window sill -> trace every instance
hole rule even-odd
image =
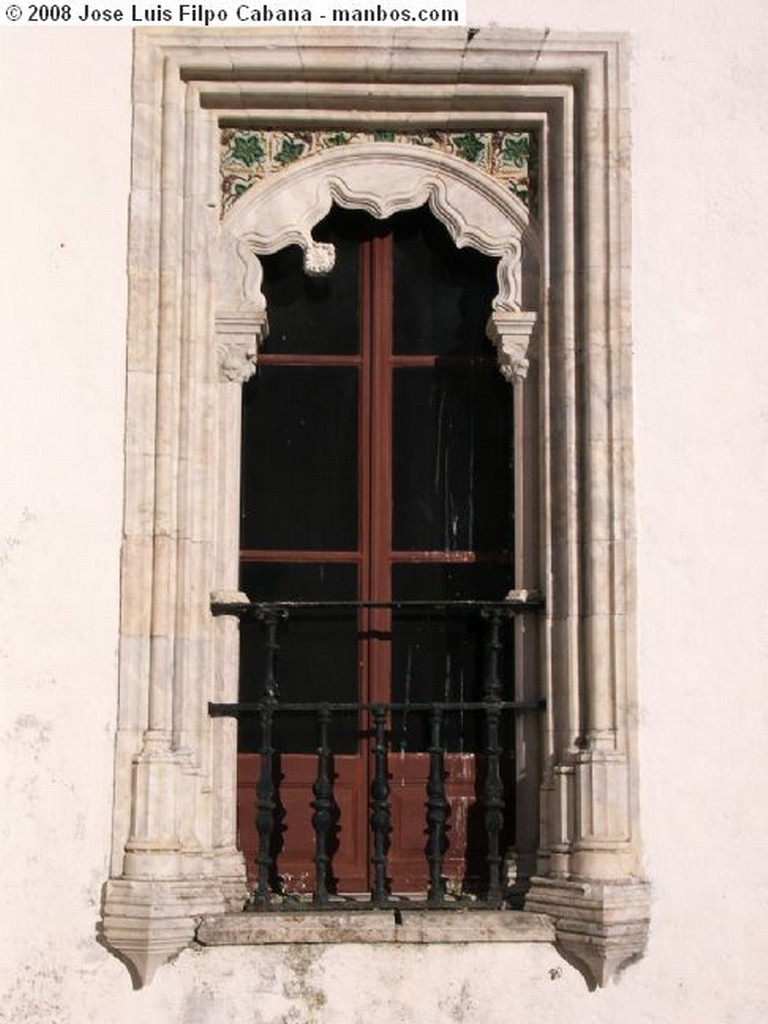
[[[390,944],[471,943],[483,942],[555,942],[554,924],[547,915],[518,911],[464,911],[386,910],[364,912],[348,911],[313,913],[236,913],[204,917],[197,931],[196,940],[203,946],[279,944],[382,943]]]

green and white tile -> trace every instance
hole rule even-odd
[[[484,170],[520,199],[535,213],[537,205],[537,136],[532,132],[484,131],[446,131],[438,130],[402,132],[382,130],[361,132],[336,129],[314,131],[226,128],[221,131],[221,165],[222,212],[226,211],[252,184],[281,171],[298,160],[340,146],[381,141],[423,146],[457,156]]]

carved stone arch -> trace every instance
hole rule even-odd
[[[492,304],[486,333],[497,347],[500,369],[508,380],[524,378],[528,367],[527,352],[537,313],[523,310],[523,278],[536,274],[540,258],[539,234],[525,205],[486,173],[455,156],[405,144],[371,143],[347,146],[310,157],[251,187],[234,205],[223,219],[219,241],[216,321],[221,364],[224,369],[240,364],[242,380],[251,374],[257,348],[267,329],[266,301],[261,290],[262,270],[259,258],[293,244],[303,248],[305,272],[316,275],[330,272],[334,263],[333,247],[313,239],[311,230],[326,216],[334,202],[345,208],[361,209],[380,219],[427,204],[436,218],[443,224],[457,247],[470,246],[497,260],[498,292]]]

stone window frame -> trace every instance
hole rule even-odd
[[[289,924],[229,928],[246,891],[243,863],[235,844],[235,731],[233,722],[208,718],[207,701],[231,701],[237,654],[237,622],[210,617],[210,600],[236,591],[236,541],[240,386],[251,371],[266,321],[258,302],[222,297],[232,280],[219,215],[219,133],[221,124],[273,127],[528,127],[538,132],[541,260],[533,291],[538,307],[527,380],[526,347],[534,322],[515,298],[489,329],[516,390],[517,499],[522,525],[515,572],[545,594],[546,612],[517,655],[547,701],[544,724],[524,747],[537,785],[524,788],[522,825],[539,816],[527,839],[534,865],[520,865],[530,880],[522,916],[509,915],[508,939],[553,941],[598,985],[645,949],[649,890],[642,876],[637,777],[629,255],[629,147],[625,38],[492,29],[467,31],[261,30],[210,34],[176,29],[142,29],[135,32],[121,643],[112,861],[104,899],[103,939],[130,966],[137,984],[147,983],[157,966],[206,933],[217,941],[291,941]],[[346,924],[336,941],[410,941],[402,935],[383,940]],[[500,935],[477,918],[475,939]],[[294,922],[295,941],[316,941]],[[421,942],[436,934],[432,924],[420,930]]]

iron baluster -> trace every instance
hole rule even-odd
[[[499,671],[499,657],[503,646],[500,637],[502,613],[496,609],[487,609],[482,612],[487,624],[487,633],[485,643],[485,668],[483,686],[483,697],[486,704],[486,724],[487,734],[486,757],[486,774],[484,790],[485,824],[487,843],[487,854],[486,858],[488,875],[487,902],[493,906],[500,906],[503,900],[501,838],[504,825],[504,791],[500,770],[501,751],[499,741],[501,686]]]
[[[321,906],[328,904],[328,881],[330,866],[330,850],[334,820],[333,765],[333,758],[328,739],[331,711],[328,704],[322,704],[318,710],[318,754],[317,777],[312,789],[314,794],[312,823],[315,833],[315,860],[316,878],[313,902]]]
[[[374,905],[381,906],[386,903],[389,895],[387,880],[387,853],[391,828],[391,816],[389,799],[390,793],[388,778],[388,763],[385,733],[387,714],[387,705],[376,704],[371,708],[374,722],[374,777],[371,790],[372,801],[371,827],[373,835],[373,852],[374,882],[372,896]]]
[[[259,838],[257,888],[251,899],[251,903],[261,908],[265,907],[269,902],[269,885],[272,866],[272,839],[274,827],[276,806],[273,776],[273,764],[274,752],[272,744],[273,714],[276,701],[265,699],[260,714],[261,735],[260,752],[260,775],[257,787],[257,829]]]
[[[435,707],[431,710],[430,773],[427,788],[428,859],[430,870],[430,880],[428,892],[428,905],[437,906],[442,905],[444,896],[443,873],[443,856],[445,848],[445,831],[449,807],[445,792],[444,751],[441,734],[443,712],[441,708]]]
[[[482,610],[481,614],[487,625],[484,648],[483,701],[488,702],[499,702],[501,698],[501,683],[499,669],[499,659],[503,646],[500,635],[501,631],[502,614],[500,610],[495,608],[487,608]]]
[[[263,619],[266,631],[266,660],[264,686],[264,695],[265,699],[276,702],[278,695],[278,689],[276,675],[276,661],[279,648],[277,640],[278,619],[287,617],[287,612],[283,610],[266,610]]]
[[[270,877],[273,866],[272,849],[277,805],[273,774],[274,750],[272,743],[274,710],[277,704],[278,689],[276,675],[276,660],[279,647],[277,640],[278,619],[287,615],[285,611],[268,610],[264,615],[263,620],[266,632],[266,660],[262,699],[259,713],[261,732],[260,753],[260,773],[257,788],[257,829],[259,840],[257,863],[257,888],[251,899],[251,904],[264,908],[270,901]]]

